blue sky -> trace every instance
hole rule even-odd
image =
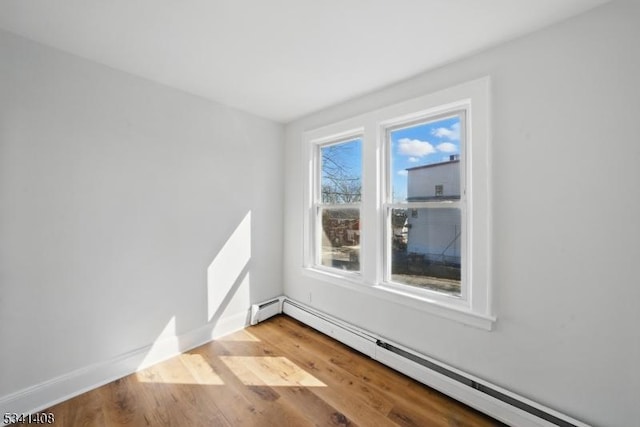
[[[401,202],[406,201],[407,185],[407,168],[437,163],[449,160],[449,155],[460,154],[460,121],[457,116],[401,129],[391,132],[391,174],[394,202]]]
[[[460,154],[460,122],[459,117],[455,116],[436,121],[396,130],[391,132],[391,174],[394,202],[406,202],[407,184],[407,168],[437,163],[449,160],[450,155]],[[329,154],[351,176],[361,176],[362,164],[362,139],[355,139],[345,143],[321,148],[324,154]],[[325,167],[323,163],[323,182],[326,178]]]

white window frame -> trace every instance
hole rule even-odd
[[[412,293],[422,297],[437,300],[447,304],[460,304],[467,305],[468,299],[469,280],[466,274],[467,244],[468,227],[466,211],[466,154],[467,122],[466,118],[469,112],[470,105],[466,100],[448,106],[439,110],[432,110],[417,118],[415,113],[407,119],[403,117],[386,121],[380,124],[380,134],[383,138],[382,144],[383,162],[383,186],[382,203],[383,225],[382,233],[384,237],[383,256],[383,275],[381,284],[392,289]],[[462,262],[461,293],[457,296],[433,290],[423,289],[400,283],[391,281],[391,260],[392,256],[391,239],[392,235],[391,224],[391,213],[393,209],[420,209],[423,208],[458,208],[461,212],[461,258]],[[393,176],[391,168],[391,132],[402,129],[440,120],[455,116],[459,117],[461,130],[460,145],[460,201],[417,201],[396,202],[392,201],[392,182]]]
[[[305,132],[303,136],[306,177],[304,196],[304,259],[302,269],[304,274],[331,285],[341,286],[482,329],[491,330],[496,318],[493,313],[491,283],[491,234],[490,81],[489,76],[415,98],[317,129]],[[465,210],[460,214],[465,227],[461,297],[456,297],[437,292],[395,283],[388,280],[388,213],[393,205],[389,197],[388,176],[387,130],[394,126],[444,114],[458,110],[465,110],[465,148],[461,147],[461,164],[462,174],[461,189],[466,189],[459,205]],[[314,246],[318,229],[314,212],[316,199],[317,153],[320,145],[355,137],[362,137],[362,199],[360,205],[360,273],[356,274],[317,265]]]
[[[360,224],[362,224],[362,199],[364,195],[361,195],[361,202],[354,203],[331,204],[322,202],[321,193],[322,177],[321,152],[322,148],[352,141],[357,139],[361,139],[361,149],[364,145],[363,130],[359,128],[311,140],[309,144],[311,165],[309,181],[311,185],[310,196],[309,227],[309,240],[305,252],[306,266],[323,273],[340,277],[353,281],[361,281],[362,264],[359,271],[342,270],[322,265],[321,260],[322,220],[321,209],[358,209],[360,213]]]

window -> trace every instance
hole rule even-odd
[[[360,272],[360,208],[362,185],[362,141],[360,137],[344,140],[332,141],[316,145],[314,159],[317,164],[314,186],[314,221],[315,235],[314,250],[316,258],[314,265],[353,272]]]
[[[308,181],[305,187],[304,256],[303,273],[330,284],[336,284],[488,330],[495,319],[492,315],[490,278],[491,254],[490,230],[489,79],[484,78],[397,104],[305,133]]]
[[[426,116],[417,120],[413,119],[408,123],[401,122],[387,127],[384,141],[387,163],[386,183],[387,195],[384,207],[387,216],[385,272],[384,281],[437,292],[454,297],[460,297],[463,293],[461,274],[464,263],[465,217],[463,210],[465,189],[461,184],[465,182],[464,169],[460,167],[460,159],[465,147],[465,109],[457,109],[449,112]],[[444,184],[438,182],[446,183],[448,191],[444,194]]]

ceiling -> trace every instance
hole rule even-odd
[[[0,28],[91,60],[280,122],[287,122],[304,115],[374,90],[583,12],[609,0],[54,0],[1,0],[0,5]]]

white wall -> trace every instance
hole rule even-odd
[[[436,185],[442,185],[443,197],[460,196],[460,161],[436,164],[425,167],[421,167],[413,168],[408,171],[407,182],[407,193],[408,199],[415,198],[436,197]],[[415,202],[420,199],[414,199]]]
[[[284,294],[476,375],[588,423],[605,426],[634,426],[640,418],[639,394],[640,386],[640,308],[640,281],[635,267],[640,256],[640,193],[640,144],[637,137],[640,133],[640,49],[640,7],[629,2],[615,2],[561,24],[289,124],[286,129]],[[302,274],[303,178],[302,132],[486,75],[492,77],[493,153],[493,277],[495,313],[499,319],[490,333],[386,301],[350,288],[333,285]]]
[[[283,126],[278,124],[104,67],[3,32],[0,35],[0,406],[7,411],[29,410],[18,401],[33,391],[25,387],[53,387],[66,378],[127,357],[130,367],[143,362],[149,346],[159,338],[213,334],[226,320],[226,329],[243,326],[250,303],[282,294],[282,212]],[[47,393],[47,398],[58,399],[64,386]],[[41,395],[28,404],[43,404]],[[76,392],[71,385],[64,390]]]

